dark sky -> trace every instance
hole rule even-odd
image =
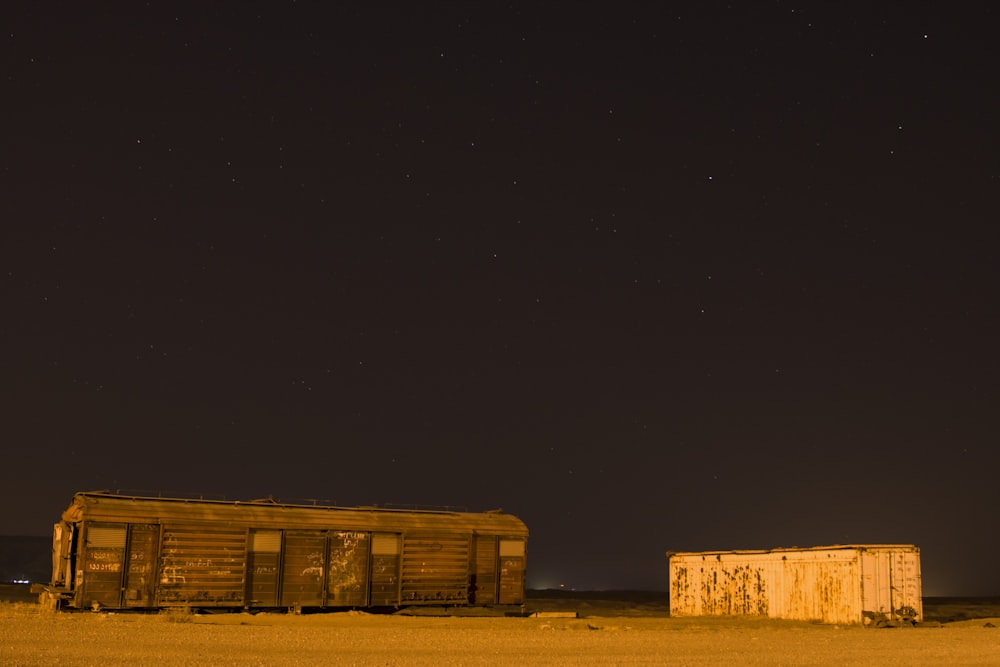
[[[529,524],[529,586],[666,589],[666,551],[902,542],[921,546],[925,594],[999,595],[1000,352],[998,11],[988,3],[613,2],[609,3],[239,2],[24,3],[5,10],[0,60],[0,300],[1,534],[47,534],[76,490],[122,489],[243,499],[264,497],[507,510]]]

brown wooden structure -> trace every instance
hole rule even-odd
[[[53,531],[53,575],[49,586],[36,586],[41,600],[61,607],[92,609],[152,609],[170,607],[253,609],[394,608],[416,605],[473,606],[524,605],[527,528],[519,518],[496,510],[482,513],[287,504],[267,500],[246,502],[116,495],[103,492],[77,493]]]

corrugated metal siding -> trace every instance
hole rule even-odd
[[[200,526],[164,525],[163,530],[163,542],[160,566],[159,604],[168,606],[204,603],[211,603],[222,606],[240,606],[244,599],[244,577],[246,562],[247,533],[245,529]]]
[[[906,592],[900,591],[891,602],[886,592],[897,588],[881,584],[893,578],[893,570],[919,569],[919,552],[910,545],[856,546],[807,548],[755,552],[715,552],[674,554],[670,555],[670,606],[672,615],[757,615],[781,618],[843,623],[863,622],[864,612],[881,611],[891,616],[905,598],[906,604],[921,614],[919,576],[909,577]],[[897,567],[892,566],[893,558],[901,564]],[[902,575],[897,575],[897,583],[903,583]],[[869,609],[876,604],[880,609]]]
[[[403,603],[442,602],[467,602],[469,597],[469,538],[463,535],[443,534],[409,534],[404,536],[402,555],[402,586],[401,595]]]

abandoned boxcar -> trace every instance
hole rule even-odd
[[[51,584],[35,587],[41,601],[57,606],[94,609],[151,609],[173,607],[252,609],[393,608],[413,605],[480,606],[524,605],[527,528],[521,520],[500,510],[481,513],[285,504],[269,500],[246,502],[116,495],[103,492],[78,493],[54,529]]]
[[[874,544],[762,550],[669,553],[670,615],[750,615],[835,623],[890,624],[921,621],[922,617],[922,594],[919,549],[912,545]]]

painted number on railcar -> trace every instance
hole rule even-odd
[[[121,572],[121,563],[105,562],[96,562],[88,561],[86,564],[86,570],[89,572]]]

